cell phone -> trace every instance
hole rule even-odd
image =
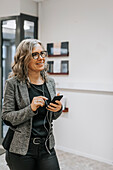
[[[51,103],[58,104],[54,102],[57,100],[59,100],[60,101],[63,96],[64,95],[58,95],[60,96],[55,96],[50,103]]]

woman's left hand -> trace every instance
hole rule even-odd
[[[58,104],[51,103],[45,108],[48,110],[54,112],[58,112],[62,107],[62,105],[60,101],[56,100],[55,102]]]

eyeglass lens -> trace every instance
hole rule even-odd
[[[32,53],[33,60],[34,59],[38,59],[40,55],[43,59],[44,58],[47,56],[47,51],[43,51],[39,53],[37,52]]]

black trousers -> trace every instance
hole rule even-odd
[[[51,151],[51,155],[48,153],[45,147],[44,142],[37,144],[33,144],[33,142],[30,142],[29,149],[27,154],[23,156],[24,155],[21,155],[9,152],[10,151],[6,151],[6,160],[8,167],[9,165],[10,170],[60,170],[60,169],[57,157],[54,148]]]

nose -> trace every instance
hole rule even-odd
[[[44,58],[39,54],[37,59],[40,60],[42,60]]]

